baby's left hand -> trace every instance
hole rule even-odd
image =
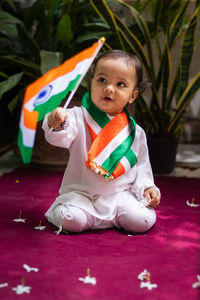
[[[159,193],[156,189],[152,188],[149,188],[145,190],[144,193],[144,197],[148,200],[149,204],[149,206],[154,208],[159,205],[160,201],[160,197]]]

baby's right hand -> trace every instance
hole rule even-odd
[[[55,131],[60,131],[62,128],[61,124],[67,120],[67,110],[61,107],[58,107],[49,114],[48,119],[48,125],[51,129],[51,126],[54,130]]]

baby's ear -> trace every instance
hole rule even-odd
[[[137,91],[139,90],[135,89],[134,90],[132,94],[132,96],[129,100],[128,103],[131,104],[132,104],[137,97],[139,92]]]

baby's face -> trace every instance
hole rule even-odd
[[[134,89],[137,83],[137,79],[136,70],[134,65],[129,63],[123,58],[114,59],[108,58],[103,58],[98,61],[91,84],[91,97],[94,104],[101,110],[110,115],[115,115],[121,112],[127,103],[132,103],[138,95],[138,91]]]

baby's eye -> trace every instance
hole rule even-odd
[[[102,77],[100,77],[96,80],[99,82],[104,83],[106,82],[106,79]]]
[[[125,87],[127,85],[123,82],[118,82],[117,85],[121,87]]]

